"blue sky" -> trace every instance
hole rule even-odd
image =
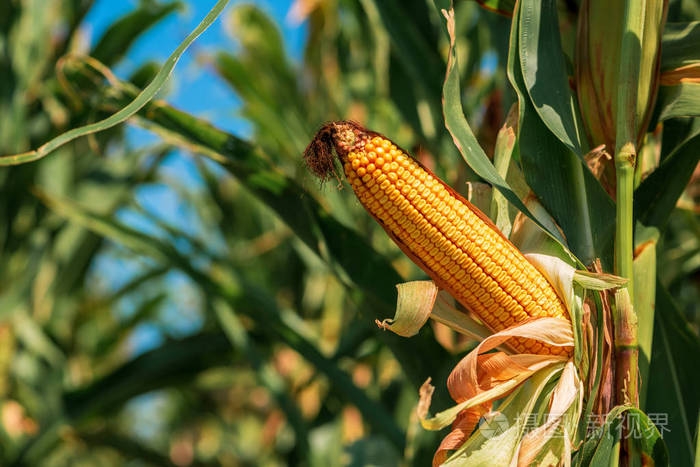
[[[227,14],[242,1],[232,0],[222,15],[195,42],[181,58],[169,80],[164,98],[177,108],[205,119],[222,129],[242,137],[247,135],[249,127],[237,114],[240,102],[230,88],[219,79],[206,59],[207,55],[218,48],[235,51],[236,45],[227,28]],[[192,206],[168,185],[167,179],[196,190],[200,180],[194,178],[193,155],[175,151],[163,163],[161,173],[167,181],[142,187],[135,194],[136,201],[147,213],[196,236],[197,215]],[[113,71],[121,78],[125,78],[146,61],[163,62],[215,4],[215,0],[189,0],[184,9],[170,15],[148,31],[134,44],[125,58]],[[165,322],[168,334],[183,335],[195,331],[201,323],[202,317],[199,313],[197,291],[185,276],[177,272],[168,273],[167,280],[171,292],[162,310],[159,322],[146,322],[136,328],[130,341],[131,353],[138,354],[158,345],[162,341]],[[94,44],[114,21],[138,6],[139,0],[97,0],[84,21],[84,32],[90,44]],[[286,19],[292,0],[255,0],[256,4],[279,24],[288,52],[293,61],[301,60],[306,33],[305,25],[294,25]],[[93,269],[103,286],[113,290],[131,279],[143,266],[143,262],[127,260],[116,255],[102,255]],[[121,221],[150,234],[158,235],[158,227],[135,210],[125,209],[117,214]],[[137,147],[157,142],[158,138],[130,124],[127,128],[127,136],[131,145]],[[115,311],[124,318],[132,314],[137,303],[127,299]]]

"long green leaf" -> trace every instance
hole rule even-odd
[[[660,88],[657,106],[657,110],[659,113],[658,120],[661,121],[679,117],[695,117],[700,116],[700,84],[694,83],[682,83],[671,86],[663,86]]]
[[[67,392],[64,397],[66,414],[73,420],[101,413],[105,414],[121,407],[126,401],[138,395],[174,384],[189,384],[195,375],[215,365],[225,364],[230,358],[230,344],[222,332],[199,334],[176,341],[171,341],[137,357],[86,387]]]
[[[521,3],[519,11],[519,46],[518,50],[522,74],[529,96],[536,111],[549,130],[565,145],[577,155],[583,156],[584,151],[582,147],[575,100],[570,88],[561,44],[557,14],[557,3],[553,0],[536,0]]]
[[[659,237],[659,231],[654,228],[644,227],[638,224],[635,233],[634,280],[637,285],[634,291],[633,303],[638,319],[639,367],[640,382],[639,391],[639,407],[645,409],[646,392],[648,388],[649,367],[652,351],[654,328],[654,318],[656,302],[655,297],[656,290],[655,286],[657,273],[657,245]]]
[[[693,442],[694,430],[698,423],[700,406],[697,390],[700,385],[700,374],[697,370],[697,355],[700,355],[700,340],[697,335],[689,326],[666,289],[661,283],[657,281],[656,306],[653,350],[649,376],[646,405],[648,414],[658,419],[659,427],[669,448],[672,465],[693,465],[695,447]]]
[[[631,442],[637,454],[643,454],[644,458],[659,467],[669,465],[668,451],[663,441],[661,434],[650,418],[643,412],[636,408],[629,406],[616,406],[607,414],[605,422],[602,427],[590,436],[577,456],[576,465],[581,466],[601,467],[606,466],[614,467],[618,465],[619,444],[624,434]]]
[[[181,56],[196,38],[204,32],[216,19],[227,4],[229,0],[219,0],[199,24],[184,40],[168,58],[150,84],[131,101],[121,109],[103,120],[67,131],[52,139],[35,150],[20,154],[0,156],[0,166],[15,165],[35,161],[44,157],[63,145],[77,138],[114,127],[134,115],[148,103],[152,100],[168,78]]]
[[[97,414],[105,415],[119,409],[127,400],[150,391],[177,384],[186,385],[199,373],[213,366],[223,364],[229,359],[230,346],[223,333],[204,333],[176,341],[171,341],[126,363],[107,375],[96,380],[88,386],[66,392],[63,396],[63,402],[65,417],[55,419],[52,424],[43,427],[43,431],[37,436],[30,439],[12,465],[40,465],[45,459],[46,453],[61,441],[61,434],[65,427],[65,422],[81,420]]]
[[[635,191],[634,197],[635,201],[635,218],[645,225],[663,228],[679,198],[685,189],[700,158],[700,131],[696,133],[684,141],[669,155],[663,161],[660,166],[645,179]]]
[[[615,228],[614,206],[612,201],[578,156],[571,152],[545,125],[530,100],[521,70],[518,42],[520,38],[519,20],[512,23],[508,76],[518,95],[521,119],[519,130],[520,155],[525,177],[530,187],[554,218],[565,234],[569,248],[584,264],[589,264],[599,257],[606,268],[612,268],[612,244]],[[516,16],[520,14],[516,8]]]
[[[700,41],[700,21],[694,21],[685,23],[667,23],[663,32],[662,41],[661,70],[664,71],[670,70],[696,62],[700,61],[700,51],[697,46]]]

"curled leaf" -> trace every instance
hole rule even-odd
[[[397,285],[398,293],[396,313],[393,319],[377,320],[375,321],[380,328],[390,330],[395,333],[404,337],[410,337],[418,333],[429,318],[439,290],[433,281],[413,281],[404,283]]]

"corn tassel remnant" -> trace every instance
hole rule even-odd
[[[333,149],[339,160],[348,182],[364,207],[379,223],[400,248],[442,288],[473,313],[495,333],[531,318],[552,317],[569,320],[564,304],[548,281],[495,226],[484,214],[384,136],[366,129],[356,123],[343,121],[324,124],[303,154],[310,169],[323,180],[337,174]],[[556,347],[525,338],[515,338],[508,342],[515,350],[522,353],[549,354],[569,354],[573,349]]]

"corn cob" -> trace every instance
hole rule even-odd
[[[338,157],[347,180],[361,203],[386,231],[399,247],[443,289],[474,314],[493,331],[499,331],[533,317],[555,317],[569,320],[564,305],[549,282],[494,225],[483,213],[389,140],[352,122],[333,122],[323,126],[305,152],[305,158],[311,170],[324,179],[338,172],[334,161],[333,148]],[[520,353],[567,354],[573,349],[553,347],[534,340],[518,338],[510,341],[512,347]]]

